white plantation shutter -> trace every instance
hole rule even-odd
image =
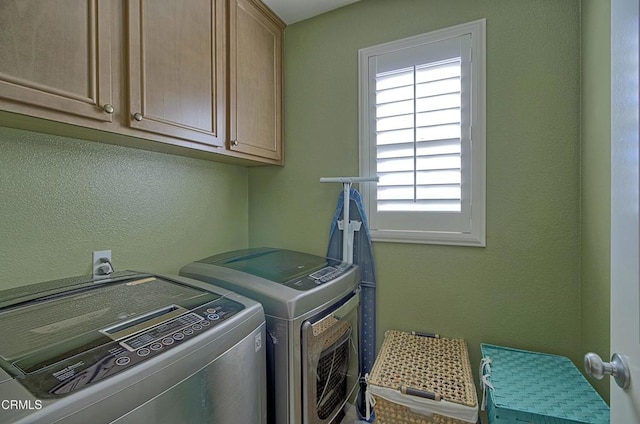
[[[484,37],[484,20],[469,24],[365,49],[360,51],[361,107],[361,176],[378,176],[380,182],[362,188],[374,240],[450,243],[455,244],[484,245],[484,56],[476,52],[474,65],[472,50],[479,50]]]
[[[419,65],[393,71],[378,73],[376,77],[376,121],[377,173],[379,180],[377,194],[377,210],[382,211],[433,211],[461,212],[461,62],[460,57],[445,61]]]

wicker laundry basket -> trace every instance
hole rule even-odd
[[[368,381],[368,391],[375,399],[376,424],[451,424],[476,423],[478,419],[478,403],[466,343],[463,339],[452,339],[422,336],[398,331],[387,331],[381,350],[376,360]]]

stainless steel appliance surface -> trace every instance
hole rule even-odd
[[[353,400],[358,380],[357,350],[358,346],[359,268],[340,261],[290,250],[270,248],[256,248],[222,253],[186,265],[179,271],[181,275],[223,287],[260,302],[265,310],[267,328],[268,422],[275,424],[312,424],[336,423],[340,421],[342,409],[347,400]]]
[[[259,303],[225,289],[182,277],[169,277],[126,271],[113,274],[107,278],[77,277],[15,288],[0,293],[0,423],[143,423],[266,423],[265,316]]]

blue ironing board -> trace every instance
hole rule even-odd
[[[361,306],[359,340],[359,366],[361,391],[359,395],[358,406],[359,412],[362,416],[365,410],[364,399],[366,384],[364,377],[373,367],[375,360],[376,338],[376,287],[375,266],[369,229],[363,203],[359,192],[355,188],[350,188],[349,193],[350,202],[349,207],[349,221],[360,221],[362,225],[360,231],[354,231],[353,248],[353,263],[359,265],[361,272],[360,280],[361,294]],[[343,218],[344,200],[344,192],[340,193],[335,213],[331,223],[329,243],[327,253],[327,257],[338,259],[346,257],[343,253],[343,236],[338,227],[338,222]]]

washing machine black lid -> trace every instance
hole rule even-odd
[[[231,251],[206,258],[184,266],[180,271],[180,275],[195,279],[222,287],[261,303],[267,315],[288,319],[296,319],[335,302],[357,291],[359,283],[359,270],[357,266],[344,263],[340,261],[295,251],[270,248],[254,248],[254,249]]]
[[[301,252],[282,249],[268,248],[256,248],[229,252],[202,259],[198,262],[209,264],[231,269],[249,274],[280,284],[286,285],[298,279],[329,267],[336,267],[340,265],[340,261]],[[291,285],[295,289],[313,289],[317,284],[312,284],[307,287],[296,287]]]
[[[220,299],[221,295],[144,274],[132,274],[123,278],[95,281],[87,279],[69,279],[26,287],[7,291],[5,306],[0,309],[0,338],[4,341],[0,346],[0,359],[5,360],[4,364],[13,364],[27,374],[83,350],[91,349],[106,342],[131,333],[144,322],[152,320],[157,316],[177,316],[201,304]],[[5,292],[0,292],[0,298],[5,298]]]

